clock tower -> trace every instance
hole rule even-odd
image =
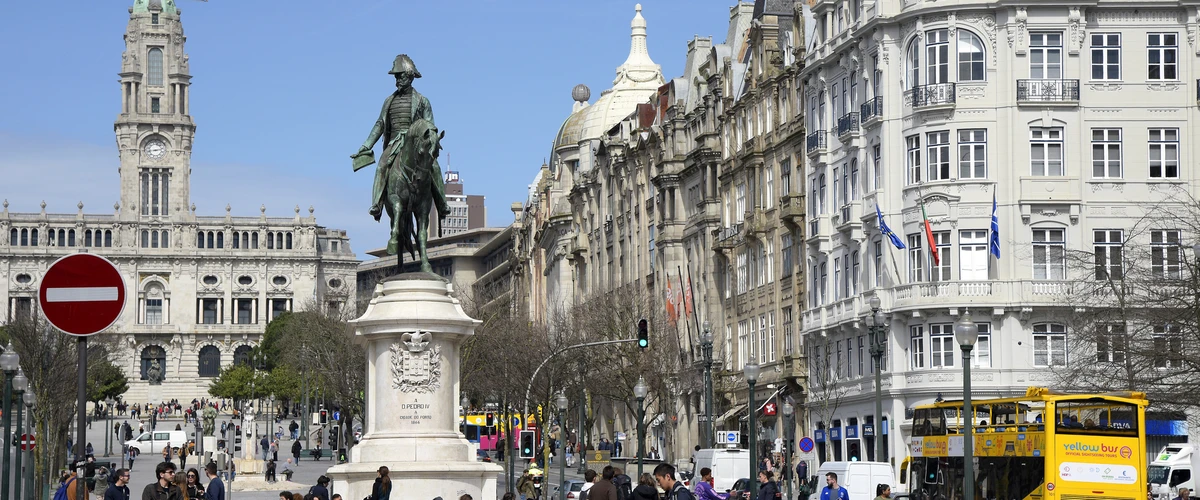
[[[125,45],[120,73],[121,111],[113,126],[119,151],[121,188],[119,216],[121,220],[152,224],[191,219],[189,183],[191,155],[195,126],[189,111],[190,78],[180,11],[173,0],[135,0],[124,37]]]

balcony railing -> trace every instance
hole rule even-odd
[[[949,104],[954,104],[956,101],[956,87],[955,83],[940,83],[936,84],[919,85],[904,92],[905,104],[915,108],[938,105]]]
[[[806,139],[806,152],[811,153],[819,149],[824,149],[827,147],[826,142],[826,135],[824,130],[819,130],[809,134]]]
[[[882,107],[883,105],[881,96],[877,96],[860,105],[860,115],[861,121],[865,123],[871,120],[882,116]]]
[[[1019,79],[1017,83],[1017,102],[1067,102],[1079,100],[1079,79],[1066,80],[1062,79]]]
[[[857,133],[859,130],[859,113],[855,112],[851,112],[844,115],[838,119],[838,128],[837,128],[839,137],[851,133]]]

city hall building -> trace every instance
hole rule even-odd
[[[133,403],[202,396],[219,370],[244,358],[261,337],[268,322],[283,312],[310,307],[337,313],[353,311],[357,261],[345,231],[318,226],[311,205],[305,212],[297,204],[292,217],[268,217],[262,205],[257,216],[234,216],[227,204],[223,214],[199,215],[190,197],[190,161],[196,125],[190,112],[190,76],[180,12],[172,0],[137,0],[131,8],[119,76],[119,113],[114,127],[120,162],[120,192],[112,208],[78,206],[75,212],[47,213],[47,207],[68,200],[43,201],[39,211],[23,211],[4,202],[0,221],[0,295],[5,297],[0,318],[7,322],[37,315],[39,281],[52,262],[65,255],[85,251],[108,258],[119,268],[127,287],[125,310],[113,326],[98,335],[117,341],[111,360],[125,370],[131,386],[124,399]],[[162,385],[151,390],[146,372],[154,360],[164,367]]]

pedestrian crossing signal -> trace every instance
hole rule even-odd
[[[525,459],[534,458],[535,436],[534,431],[520,431],[520,457]]]
[[[637,343],[639,348],[644,349],[648,347],[648,323],[646,319],[640,319],[637,324]]]

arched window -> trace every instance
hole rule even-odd
[[[957,34],[958,42],[958,81],[962,82],[975,81],[986,81],[985,60],[985,51],[983,43],[979,37],[970,31],[960,29]]]
[[[240,249],[240,240],[239,233],[235,231],[232,235],[231,241],[233,249]]]
[[[250,359],[250,355],[252,348],[246,345],[242,345],[235,349],[234,358],[234,365],[245,364],[249,364]]]
[[[216,248],[224,248],[224,233],[222,232],[217,232],[216,235]]]
[[[209,345],[202,348],[199,353],[199,364],[198,375],[201,377],[215,377],[219,375],[220,367],[220,353],[219,348]]]
[[[10,231],[10,246],[19,246],[19,230],[13,227]]]
[[[92,246],[93,242],[93,230],[86,230],[85,232],[84,245],[88,247]],[[99,232],[96,233],[99,234]]]
[[[141,230],[141,248],[149,248],[149,230]]]
[[[206,248],[215,248],[214,241],[214,234],[211,230],[207,234],[206,245],[207,243]]]
[[[161,243],[163,248],[169,248],[169,232],[165,230],[161,232]]]
[[[30,245],[33,246],[38,246],[38,239],[39,233],[37,228],[31,230],[31,241]]]
[[[104,247],[112,247],[112,230],[104,230]]]
[[[66,246],[66,231],[61,229],[57,231],[57,246]]]
[[[283,234],[281,231],[280,233],[276,233],[276,249],[283,249],[284,247]]]
[[[286,233],[286,244],[285,248],[288,249],[292,249],[293,241],[293,237],[291,232]]]
[[[148,54],[148,62],[147,66],[148,70],[148,84],[154,86],[163,86],[163,51],[159,48],[151,48]]]
[[[20,246],[28,246],[28,229],[21,229],[20,238]]]
[[[204,236],[204,232],[198,232],[197,237],[197,248],[204,248],[204,240],[205,240]]]
[[[273,249],[275,248],[274,243],[273,233],[268,232],[266,235],[266,239],[267,249]]]
[[[920,63],[920,54],[921,48],[919,42],[921,38],[914,38],[908,45],[907,54],[905,65],[905,87],[909,89],[917,87],[920,83],[921,68]]]
[[[69,246],[76,246],[76,232],[72,229],[68,231],[67,244]]]
[[[259,235],[257,232],[253,232],[251,238],[252,249],[258,249],[259,247]]]
[[[140,380],[148,380],[148,371],[153,361],[157,361],[165,378],[166,371],[166,351],[160,346],[152,345],[144,348],[141,354],[141,361]]]

